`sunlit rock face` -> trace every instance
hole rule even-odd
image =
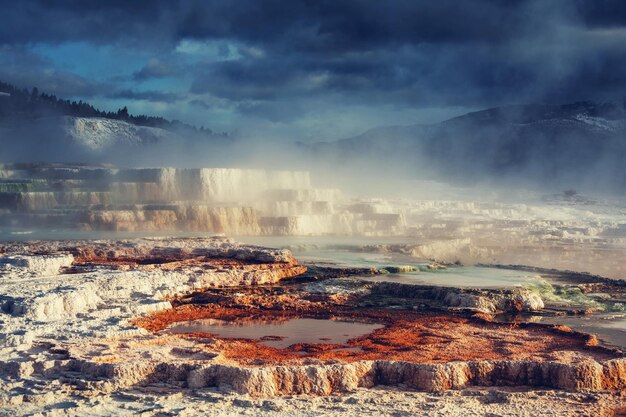
[[[401,234],[405,229],[404,215],[379,201],[355,203],[348,201],[338,189],[314,189],[308,172],[215,168],[186,169],[168,168],[119,169],[103,166],[58,165],[42,164],[14,164],[1,166],[0,183],[0,225],[23,227],[45,227],[50,226],[84,230],[141,231],[202,231],[224,233],[231,235],[311,235],[330,234],[353,235],[378,235]]]
[[[106,312],[115,307],[123,309],[134,296],[138,303],[150,304],[155,302],[154,295],[160,297],[207,287],[263,284],[274,283],[283,278],[303,273],[307,269],[298,264],[289,251],[239,244],[229,239],[216,237],[188,239],[156,238],[119,241],[52,241],[32,242],[26,251],[21,243],[0,245],[0,278],[2,291],[0,297],[0,312],[35,320],[48,321],[70,318],[100,309]],[[37,286],[30,288],[25,282],[37,277]],[[182,266],[190,267],[187,271],[180,270]],[[161,307],[163,302],[159,299],[157,305]]]

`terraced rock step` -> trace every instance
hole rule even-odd
[[[308,172],[220,168],[181,169],[177,168],[153,168],[119,169],[108,166],[21,163],[0,165],[0,227],[47,228],[63,227],[70,230],[147,231],[205,231],[235,235],[300,235],[338,233],[345,234],[398,234],[404,231],[404,218],[398,210],[386,208],[382,211],[374,204],[365,202],[354,206],[338,189],[321,189],[313,187]]]
[[[584,391],[618,390],[625,388],[626,359],[602,362],[588,361],[577,364],[566,364],[554,362],[516,361],[488,361],[456,362],[444,364],[421,364],[393,361],[362,361],[350,363],[290,366],[275,366],[244,368],[237,366],[217,364],[201,364],[195,359],[192,363],[148,362],[133,364],[112,364],[77,361],[67,361],[61,374],[69,374],[71,369],[77,375],[76,384],[79,388],[99,392],[109,392],[138,385],[165,383],[192,389],[212,387],[224,392],[235,392],[256,397],[270,397],[299,394],[325,395],[353,392],[360,388],[371,388],[377,386],[399,387],[432,392],[473,387],[537,387]]]

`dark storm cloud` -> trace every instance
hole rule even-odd
[[[194,99],[189,101],[189,103],[194,106],[207,110],[212,108],[212,106],[205,101],[200,99]]]
[[[47,93],[54,94],[64,97],[92,97],[111,90],[113,86],[109,83],[97,82],[65,70],[54,68],[53,64],[46,59],[25,49],[21,46],[0,45],[0,80],[22,87],[44,86]]]
[[[622,0],[610,0],[586,1],[576,0],[577,13],[588,27],[605,27],[622,26],[626,25],[626,3]]]
[[[236,2],[220,1],[109,1],[105,2],[73,0],[57,1],[52,0],[26,1],[1,1],[4,14],[3,24],[0,28],[0,43],[57,42],[76,40],[87,40],[102,43],[137,40],[144,44],[168,39],[174,41],[184,38],[229,38],[248,42],[289,43],[304,42],[304,46],[311,48],[351,49],[393,42],[421,42],[487,39],[514,36],[520,24],[516,11],[525,1],[476,0],[472,2],[441,0],[437,2],[408,0],[392,2],[360,1],[320,1],[244,0]]]
[[[171,62],[160,59],[155,58],[148,61],[148,63],[138,71],[133,74],[133,78],[136,80],[145,80],[155,78],[170,77],[176,75],[178,69]]]
[[[241,113],[248,116],[256,117],[274,122],[284,122],[293,120],[301,116],[307,112],[298,103],[284,102],[248,102],[237,105],[237,110]]]
[[[348,104],[370,101],[416,106],[450,105],[487,106],[511,102],[592,99],[622,94],[626,84],[622,62],[626,53],[626,40],[624,33],[600,37],[593,35],[594,30],[625,28],[624,2],[618,1],[480,1],[462,2],[443,1],[434,2],[403,1],[393,2],[334,1],[330,2],[258,2],[241,7],[197,5],[178,35],[201,39],[217,37],[233,39],[259,48],[264,54],[233,61],[208,63],[196,68],[192,92],[212,94],[233,101],[254,100],[267,107],[266,102],[329,94],[342,94]]]
[[[456,0],[399,0],[390,2],[355,0],[298,1],[268,0],[242,0],[235,2],[212,0],[185,0],[174,2],[167,0],[142,1],[110,0],[105,2],[77,0],[2,1],[3,23],[0,27],[0,43],[55,42],[83,40],[105,43],[134,40],[146,45],[170,39],[174,42],[183,38],[224,38],[256,43],[295,44],[308,48],[324,50],[354,50],[392,43],[449,42],[469,42],[476,41],[499,42],[518,37],[520,33],[528,29],[529,4],[539,4],[544,11],[550,4],[553,12],[568,15],[589,27],[622,26],[626,23],[626,4],[621,0],[564,0],[542,1],[520,0],[477,0],[460,2]]]
[[[0,43],[16,43],[45,42],[57,43],[67,41],[89,41],[101,44],[113,43],[121,40],[125,42],[137,40],[139,44],[162,41],[169,36],[172,15],[175,3],[167,1],[156,2],[111,0],[107,2],[75,0],[57,0],[23,1],[1,0],[0,5],[2,12],[2,25],[0,25]]]
[[[119,90],[104,96],[110,98],[134,100],[141,100],[166,103],[173,103],[183,99],[184,95],[178,93],[155,91],[145,91],[123,90]]]
[[[513,102],[593,99],[623,94],[626,89],[626,3],[622,0],[432,0],[362,1],[351,0],[301,1],[268,0],[212,1],[41,1],[1,2],[4,23],[0,27],[0,44],[17,46],[38,43],[77,41],[116,45],[154,52],[154,56],[166,57],[148,61],[142,69],[132,71],[130,78],[138,82],[166,77],[185,76],[192,80],[189,92],[230,101],[239,113],[272,120],[291,119],[307,113],[303,102],[310,98],[332,97],[335,104],[369,103],[419,107],[460,105],[487,106]],[[202,58],[192,65],[177,65],[172,51],[183,41],[220,42],[221,58],[232,48],[238,53],[235,59]],[[119,97],[171,102],[179,99],[166,93],[161,97],[129,90]],[[73,91],[81,89],[64,80]]]

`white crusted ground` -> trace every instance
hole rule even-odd
[[[20,358],[26,359],[37,350],[37,343],[91,337],[115,337],[141,334],[144,330],[128,325],[128,320],[139,315],[172,307],[166,297],[190,292],[201,288],[269,282],[274,282],[281,278],[265,271],[211,268],[205,265],[190,266],[183,269],[124,270],[102,267],[92,272],[76,273],[63,273],[62,268],[70,266],[74,258],[71,254],[62,252],[71,242],[51,242],[44,245],[52,254],[18,254],[6,253],[0,257],[0,362]],[[165,239],[152,238],[126,241],[120,244],[120,250],[139,255],[154,254],[183,253],[261,262],[286,262],[291,260],[290,252],[239,244],[225,238],[191,239]],[[108,245],[107,241],[91,241],[91,246]]]
[[[589,417],[614,417],[617,411],[626,407],[626,402],[605,394],[572,393],[549,390],[469,389],[436,393],[413,392],[390,387],[379,387],[372,389],[361,389],[346,395],[322,397],[312,396],[295,396],[267,399],[221,393],[210,389],[181,391],[171,387],[157,385],[105,395],[91,396],[87,393],[68,397],[61,384],[50,388],[47,392],[41,390],[23,390],[8,401],[0,399],[0,416],[34,415],[59,416],[127,416],[131,415],[150,416],[254,416],[283,417],[306,416],[362,416],[366,415],[385,416],[475,417],[515,416],[526,417],[582,416]]]
[[[0,416],[35,415],[146,415],[244,415],[295,416],[365,415],[498,416],[610,415],[624,401],[614,395],[598,393],[586,394],[557,391],[520,391],[468,389],[437,394],[421,393],[390,388],[361,389],[342,396],[292,396],[267,399],[229,393],[227,389],[188,389],[173,380],[168,384],[157,382],[117,386],[108,382],[109,375],[98,376],[98,372],[119,372],[107,366],[107,356],[100,356],[100,364],[68,360],[68,347],[78,346],[86,356],[109,348],[103,341],[118,340],[123,344],[146,332],[128,324],[129,319],[144,313],[171,307],[164,297],[214,285],[235,285],[278,281],[281,277],[271,272],[214,268],[187,265],[182,269],[132,269],[100,267],[91,272],[65,273],[75,258],[64,250],[69,248],[67,242],[40,244],[52,253],[44,255],[26,250],[30,245],[16,245],[14,254],[5,246],[0,262]],[[111,256],[180,254],[231,258],[262,263],[288,263],[293,261],[289,252],[237,244],[228,239],[142,239],[126,241]],[[179,363],[196,359],[199,354],[179,340],[177,345],[151,347],[152,339],[144,334],[144,352],[152,358],[161,354],[181,356]],[[87,242],[98,250],[106,248],[107,242]],[[80,366],[91,366],[88,382]],[[125,379],[131,382],[133,369],[127,367],[118,371],[131,373]],[[162,339],[154,339],[154,343],[161,343]]]

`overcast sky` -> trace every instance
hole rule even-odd
[[[108,0],[104,1],[0,0],[0,80],[94,103],[98,107],[111,111],[127,104],[131,112],[159,115],[222,131],[238,131],[251,135],[267,135],[305,140],[324,140],[352,136],[378,125],[434,122],[469,111],[493,106],[531,102],[559,103],[585,99],[599,100],[620,99],[626,95],[626,1],[622,0],[378,0],[366,1],[322,0],[152,1]]]

